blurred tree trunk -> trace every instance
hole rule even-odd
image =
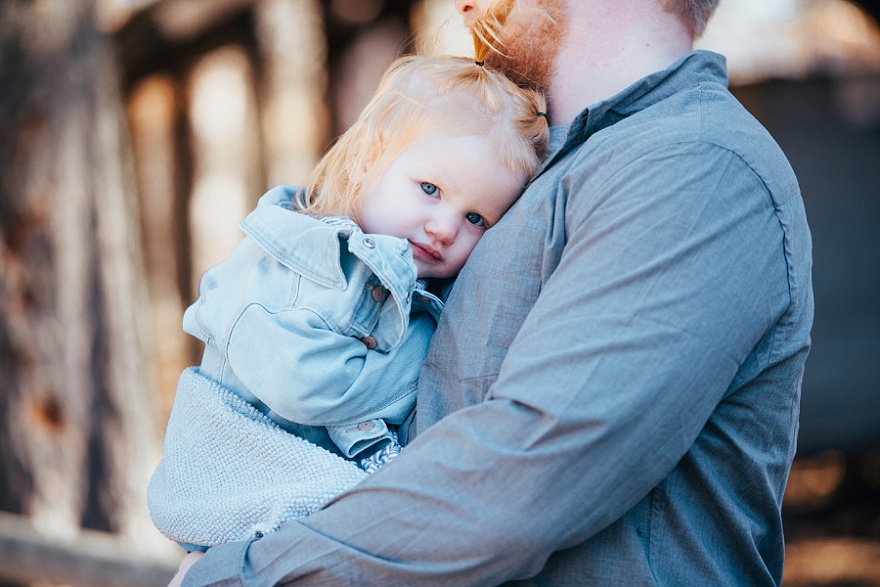
[[[115,64],[109,40],[96,28],[94,0],[0,1],[0,330],[0,510],[30,516],[38,530],[69,537],[83,527],[135,536],[151,528],[142,497],[157,446],[141,316],[145,302],[134,189]]]

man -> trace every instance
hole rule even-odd
[[[810,239],[797,183],[779,147],[727,91],[723,57],[691,49],[718,0],[522,0],[502,33],[507,57],[490,60],[522,81],[547,88],[554,149],[520,200],[480,243],[454,286],[421,378],[416,421],[408,431],[411,442],[398,459],[318,513],[257,540],[214,548],[191,568],[182,585],[387,585],[391,586],[590,585],[780,585],[784,562],[780,506],[795,446],[801,381],[812,319]],[[467,21],[489,1],[455,1]]]

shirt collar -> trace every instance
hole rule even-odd
[[[639,80],[616,95],[590,108],[591,115],[602,119],[602,114],[611,113],[623,118],[664,100],[675,94],[701,83],[717,83],[727,87],[728,83],[725,56],[708,51],[694,51],[684,56],[664,70],[653,73]]]
[[[728,83],[725,56],[702,49],[685,55],[665,69],[645,76],[618,93],[585,109],[579,113],[568,127],[565,140],[561,148],[546,159],[542,169],[548,167],[550,160],[584,142],[593,134],[612,125],[629,116],[660,102],[681,91],[700,83],[716,83],[727,87]]]

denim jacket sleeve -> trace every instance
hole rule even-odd
[[[372,350],[358,338],[341,334],[329,326],[322,317],[309,308],[299,307],[275,314],[259,304],[251,304],[244,311],[230,335],[228,345],[228,360],[237,377],[277,414],[290,421],[312,426],[340,426],[358,423],[365,419],[382,418],[398,423],[413,405],[419,370],[433,330],[432,318],[424,314],[414,316],[401,344],[385,353]],[[393,370],[398,379],[389,382],[387,374]],[[397,390],[401,382],[408,386]]]

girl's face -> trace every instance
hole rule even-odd
[[[497,155],[498,150],[489,138],[482,136],[449,136],[437,132],[417,138],[389,163],[381,175],[367,175],[362,186],[359,217],[364,232],[392,236],[408,240],[420,278],[444,278],[456,275],[487,228],[495,224],[513,203],[521,191],[527,178],[510,170]]]

